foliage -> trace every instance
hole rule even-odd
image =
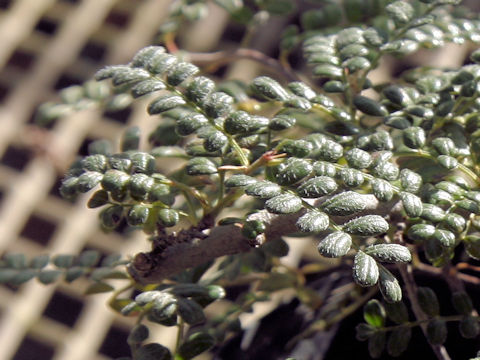
[[[278,80],[263,74],[247,84],[230,80],[212,80],[195,64],[195,55],[177,51],[174,38],[184,22],[195,21],[207,13],[206,1],[176,1],[168,22],[161,26],[159,36],[167,48],[157,45],[144,48],[126,65],[109,66],[97,72],[96,81],[62,90],[62,102],[45,104],[39,111],[39,121],[46,124],[71,111],[94,107],[120,108],[143,96],[148,98],[147,112],[159,121],[157,127],[148,137],[150,149],[139,149],[141,134],[139,128],[126,129],[118,152],[103,141],[90,144],[90,154],[73,164],[63,180],[60,192],[67,198],[93,191],[87,207],[101,208],[100,223],[107,232],[125,220],[129,226],[145,231],[152,244],[152,252],[139,254],[128,264],[129,275],[140,292],[133,300],[115,298],[123,315],[138,316],[138,324],[128,337],[134,359],[189,359],[223,342],[227,332],[239,331],[238,316],[279,289],[295,288],[301,301],[310,306],[318,306],[318,296],[308,286],[306,269],[289,269],[277,260],[289,251],[281,235],[309,235],[318,241],[318,250],[324,257],[341,259],[318,267],[317,273],[350,263],[358,299],[336,307],[336,315],[326,320],[330,326],[364,304],[364,322],[357,326],[357,339],[367,341],[372,358],[380,357],[384,350],[391,356],[399,356],[408,346],[413,326],[421,326],[437,357],[442,358],[441,346],[447,337],[446,321],[458,321],[460,335],[470,339],[479,333],[478,315],[460,279],[456,277],[454,255],[463,252],[459,258],[480,260],[480,105],[479,101],[480,49],[471,54],[471,63],[457,69],[413,68],[390,83],[374,83],[368,78],[386,56],[402,56],[452,43],[480,42],[480,20],[467,12],[456,0],[428,0],[310,1],[309,7],[297,7],[293,1],[215,0],[250,34],[269,16],[299,15],[300,24],[286,27],[281,39],[279,61],[272,59]],[[25,259],[11,254],[1,263],[0,280],[19,284],[35,276],[46,284],[64,272],[67,281],[88,273],[96,281],[93,263],[84,264],[85,257],[70,259],[67,267],[53,260],[58,269],[43,271],[49,258],[34,258],[28,265]],[[441,267],[457,288],[452,287],[452,301],[458,315],[441,316],[437,296],[432,289],[417,287],[410,268],[426,269]],[[224,296],[229,284],[248,277],[256,279],[256,285],[223,316],[207,320],[202,308]],[[180,328],[177,349],[170,350],[157,343],[144,343],[148,336],[146,321]],[[309,68],[301,74],[291,71],[288,55],[301,51]],[[402,298],[402,285],[416,316],[412,321]],[[176,159],[181,166],[173,172],[163,165],[166,159]],[[375,293],[361,288],[378,286],[383,300],[370,299]],[[248,55],[255,60],[265,60],[252,50]],[[237,254],[216,262],[217,256]],[[46,272],[59,274],[45,280]],[[183,337],[187,325],[191,328],[188,337]],[[169,267],[175,260],[181,269]]]

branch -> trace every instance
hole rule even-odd
[[[284,67],[280,62],[275,59],[270,57],[259,51],[254,49],[241,48],[230,51],[221,51],[209,53],[187,53],[188,60],[198,65],[220,65],[229,63],[233,60],[242,59],[249,59],[260,63],[273,70],[284,77],[289,81],[298,81],[298,78],[294,72]]]
[[[300,211],[294,214],[284,215],[275,215],[263,210],[249,216],[246,220],[260,220],[266,225],[266,232],[260,235],[253,241],[244,237],[239,226],[234,225],[220,226],[214,227],[212,223],[203,225],[206,230],[193,228],[166,236],[161,244],[153,242],[153,248],[151,252],[137,254],[128,269],[133,278],[139,283],[158,283],[167,278],[188,268],[193,267],[222,256],[246,252],[264,243],[298,231],[295,223],[305,210]],[[370,214],[389,214],[395,207],[396,202],[381,203],[372,195],[363,195],[366,206],[365,210],[350,216],[333,216],[329,219],[337,224],[344,223],[354,217]],[[312,204],[316,206],[331,196],[325,196]],[[320,237],[325,234],[319,233]]]

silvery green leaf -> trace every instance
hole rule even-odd
[[[302,97],[296,96],[292,96],[285,101],[284,102],[284,106],[290,108],[298,109],[300,110],[307,111],[311,109],[312,107],[311,102],[306,99]]]
[[[406,192],[401,192],[400,197],[402,200],[403,207],[406,213],[409,217],[418,217],[422,215],[424,207],[420,198],[417,196],[413,194]]]
[[[455,202],[455,205],[458,207],[468,211],[475,214],[480,214],[480,209],[479,205],[475,202],[471,200],[465,199]]]
[[[414,9],[410,4],[403,1],[395,1],[387,6],[385,9],[388,16],[394,21],[397,26],[403,25],[409,22],[413,17],[414,13]]]
[[[147,175],[143,174],[133,174],[130,178],[129,185],[130,193],[133,198],[140,200],[145,200],[149,192],[152,188],[155,182],[154,179]]]
[[[324,176],[318,176],[308,180],[298,187],[297,191],[300,196],[306,198],[317,198],[322,196],[327,195],[335,191],[338,186],[334,179],[330,177]]]
[[[412,102],[406,91],[402,88],[396,85],[388,85],[382,92],[383,94],[388,100],[397,105],[404,106],[405,106]]]
[[[289,158],[283,165],[280,169],[276,177],[277,182],[281,185],[290,185],[295,183],[307,176],[312,172],[312,165],[306,160],[294,158]]]
[[[129,84],[139,82],[146,79],[150,79],[150,73],[144,69],[138,68],[123,67],[119,68],[115,68],[113,75],[113,82],[114,86],[119,86],[125,84]]]
[[[396,180],[399,174],[399,168],[394,164],[390,162],[386,161],[378,163],[378,164],[372,168],[372,172],[377,176],[386,180],[391,181]]]
[[[298,96],[305,98],[309,100],[313,99],[316,95],[315,91],[314,91],[308,86],[304,83],[302,82],[292,82],[287,85],[287,86],[291,92]]]
[[[201,104],[215,89],[215,83],[211,79],[202,76],[198,76],[191,80],[187,85],[185,95],[188,99],[197,104]]]
[[[464,217],[458,214],[452,213],[448,213],[445,217],[443,221],[444,225],[450,230],[457,233],[460,233],[464,231],[466,226],[466,221]]]
[[[384,120],[385,124],[393,128],[403,130],[407,128],[411,127],[411,122],[408,118],[401,116],[391,115],[384,118]]]
[[[358,56],[357,57],[353,57],[346,60],[341,64],[342,68],[348,69],[348,72],[351,74],[355,73],[356,71],[363,70],[370,68],[372,65],[370,61],[367,58]]]
[[[214,131],[206,137],[204,141],[204,147],[206,151],[211,152],[215,152],[220,150],[225,147],[228,143],[228,139],[227,136],[220,131]]]
[[[302,202],[301,198],[293,194],[286,193],[271,198],[265,202],[265,207],[270,213],[279,214],[283,214],[294,213],[298,211],[302,208]]]
[[[354,258],[353,271],[353,277],[355,282],[359,285],[364,287],[373,286],[377,283],[379,276],[379,271],[378,266],[375,260],[370,256],[366,254],[362,251],[358,251]]]
[[[149,94],[156,91],[164,90],[166,87],[163,81],[155,79],[146,79],[136,84],[131,90],[132,95],[135,99],[136,98]]]
[[[101,184],[104,189],[110,192],[116,193],[120,193],[124,192],[127,188],[129,180],[130,180],[130,176],[124,172],[119,170],[109,169],[111,170],[106,171],[102,179]]]
[[[176,131],[179,135],[184,136],[190,135],[196,131],[203,126],[208,125],[208,119],[204,115],[196,113],[188,113],[181,117],[177,122]]]
[[[99,184],[103,178],[103,174],[93,171],[88,171],[79,176],[76,182],[76,188],[78,192],[84,193],[89,191]]]
[[[339,173],[339,176],[346,186],[351,187],[355,187],[359,186],[363,183],[365,179],[363,174],[360,170],[348,168],[344,167],[346,168],[341,169]]]
[[[340,216],[350,215],[361,211],[365,209],[367,205],[367,202],[364,195],[359,194],[353,191],[347,191],[338,194],[327,200],[321,205],[322,210],[331,215],[342,215]]]
[[[199,71],[198,67],[190,63],[184,62],[177,63],[169,69],[166,79],[168,84],[173,85],[171,86],[176,86],[180,84],[188,78],[194,75]]]
[[[403,136],[404,144],[408,147],[413,149],[417,149],[421,148],[425,145],[426,139],[425,131],[421,128],[419,127],[413,126],[411,127],[406,128],[408,129],[403,130]]]
[[[392,185],[388,181],[381,179],[374,178],[371,181],[372,192],[375,197],[380,201],[386,202],[391,200],[394,194]]]
[[[148,327],[142,324],[138,324],[131,330],[129,335],[127,339],[127,342],[129,345],[140,344],[147,339],[149,335],[149,331]]]
[[[440,165],[449,170],[455,169],[458,165],[458,160],[451,156],[445,155],[441,155],[437,157],[437,159]]]
[[[330,258],[334,258],[341,257],[347,254],[352,244],[352,239],[350,235],[341,231],[337,231],[330,234],[320,241],[317,248],[320,254],[326,257]]]
[[[148,46],[138,51],[134,56],[130,65],[133,67],[145,67],[153,57],[157,56],[161,54],[165,53],[165,48],[161,46]]]
[[[390,263],[405,263],[411,261],[411,256],[410,252],[407,247],[397,244],[377,244],[366,247],[364,251],[365,253],[372,256],[378,260],[378,261]]]
[[[323,161],[316,161],[313,165],[313,170],[317,176],[321,176],[334,177],[336,173],[336,169],[334,165],[330,163]]]
[[[244,133],[248,133],[256,131],[269,125],[269,119],[261,116],[251,116],[247,113],[243,111],[238,111],[233,113],[228,116],[224,123],[224,128],[227,133],[233,134]]]
[[[234,99],[229,95],[223,92],[212,92],[202,105],[207,115],[214,118],[227,116],[232,110],[232,106]]]
[[[367,152],[358,148],[353,148],[345,152],[345,158],[350,166],[355,168],[360,169],[368,168],[372,162],[372,158],[370,154]]]
[[[251,196],[256,196],[264,199],[268,199],[281,194],[282,190],[280,186],[272,182],[268,181],[258,181],[258,182],[248,185],[245,190],[245,193]]]
[[[339,67],[334,65],[325,63],[326,64],[321,64],[314,67],[313,72],[314,75],[323,78],[330,78],[334,79],[337,78],[341,78],[343,72],[342,68]]]
[[[268,125],[269,129],[277,131],[279,131],[287,129],[291,127],[296,124],[296,119],[293,117],[287,115],[281,114],[277,115],[273,118],[272,119]]]
[[[105,156],[101,154],[96,154],[94,155],[90,155],[82,159],[81,163],[83,168],[89,171],[91,171],[103,173],[106,171],[108,162],[106,156]]]
[[[131,172],[136,173],[140,173],[151,174],[154,172],[156,164],[155,162],[155,158],[151,155],[147,153],[141,152],[134,152],[130,157],[132,164]]]
[[[357,43],[364,43],[365,41],[363,37],[363,31],[361,28],[357,27],[350,27],[344,29],[339,32],[338,33],[336,39],[336,44],[338,48],[342,48],[350,44]]]
[[[202,308],[198,303],[193,300],[181,297],[177,297],[178,313],[187,324],[192,325],[196,325],[201,323],[206,320],[205,315]]]
[[[136,204],[132,206],[132,207],[129,211],[127,217],[127,221],[130,226],[137,226],[142,225],[146,223],[150,212],[150,208],[144,205],[138,204]]]
[[[389,225],[387,221],[382,217],[378,215],[367,215],[360,217],[356,218],[349,221],[343,225],[343,231],[344,231],[350,234],[362,236],[374,236],[379,235],[388,231]]]
[[[402,169],[400,172],[400,179],[401,185],[404,191],[412,193],[416,193],[420,188],[422,184],[422,177],[418,174],[408,169]]]
[[[290,96],[286,90],[276,81],[269,77],[265,76],[255,78],[251,84],[251,88],[254,93],[255,94],[267,100],[284,101],[288,100]]]
[[[443,247],[449,248],[453,247],[455,244],[455,235],[451,232],[447,230],[440,229],[436,229],[432,237],[442,244]]]
[[[445,137],[439,137],[432,140],[432,145],[437,152],[441,155],[454,155],[458,152],[457,151],[455,144],[452,139]]]
[[[324,160],[330,162],[334,162],[336,161],[343,156],[343,146],[340,144],[332,140],[327,139],[320,148],[314,153],[322,160]]]
[[[240,187],[245,186],[256,183],[257,181],[256,179],[250,176],[241,174],[237,174],[233,175],[225,181],[225,186],[228,187]]]
[[[177,95],[172,95],[163,95],[157,98],[151,102],[148,106],[147,110],[150,115],[159,114],[166,111],[170,110],[182,105],[186,104],[185,100],[181,97]]]
[[[319,232],[323,231],[327,229],[329,225],[329,217],[324,213],[315,210],[311,210],[306,213],[299,218],[296,223],[297,227],[303,232]]]
[[[254,239],[259,235],[265,232],[266,228],[265,224],[261,221],[257,220],[248,220],[243,224],[242,231],[242,235],[249,239]]]
[[[402,291],[397,279],[383,266],[379,265],[379,288],[382,295],[386,302],[391,303],[398,302],[402,300]]]

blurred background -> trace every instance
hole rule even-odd
[[[112,253],[133,254],[148,247],[141,233],[122,234],[121,230],[106,235],[98,229],[97,212],[86,208],[86,197],[80,197],[74,202],[63,200],[58,191],[62,176],[78,154],[86,155],[89,142],[99,139],[111,139],[115,144],[125,126],[137,125],[143,128],[152,128],[152,120],[145,111],[145,102],[140,101],[119,111],[83,111],[64,118],[43,130],[34,125],[35,112],[42,102],[58,100],[58,91],[67,86],[84,83],[103,65],[127,63],[141,47],[157,42],[158,27],[168,15],[171,0],[0,0],[0,253],[21,252],[30,257],[40,254],[76,253],[83,250],[94,249],[106,255]],[[0,358],[7,360],[102,360],[129,355],[126,339],[131,322],[118,316],[107,308],[108,295],[83,296],[88,283],[78,280],[69,285],[62,283],[45,286],[34,280],[20,287],[0,286]],[[226,12],[211,4],[208,17],[182,30],[178,47],[192,51],[210,51],[232,47],[243,37],[242,29],[230,23]],[[273,19],[265,24],[251,42],[251,47],[275,55],[278,37],[286,23],[293,19]],[[427,53],[428,61],[438,66],[455,66],[463,63],[470,49],[454,45],[445,50]],[[216,75],[247,80],[255,76],[261,69],[254,63],[242,60],[222,67]],[[418,62],[417,56],[401,63],[394,61],[384,64],[376,76],[383,79]],[[473,10],[478,11],[480,1],[470,1]],[[162,343],[168,343],[168,339],[162,338]]]

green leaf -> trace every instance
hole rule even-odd
[[[74,266],[70,268],[65,272],[65,281],[70,283],[77,279],[86,274],[87,270],[84,268],[76,266]]]
[[[52,262],[56,267],[61,268],[69,268],[73,265],[75,258],[73,255],[56,255],[52,260]]]
[[[99,251],[95,250],[86,250],[88,251],[84,251],[78,256],[77,261],[78,265],[85,267],[91,267],[95,265],[96,265],[100,258],[100,254]]]
[[[98,190],[91,196],[87,204],[88,209],[89,208],[95,208],[100,207],[107,204],[109,200],[108,196],[108,192],[104,190]]]
[[[404,191],[412,193],[416,193],[420,188],[422,184],[422,177],[418,174],[408,169],[402,169],[400,172],[400,179],[401,185]]]
[[[114,287],[106,283],[100,282],[99,282],[91,284],[86,290],[85,293],[87,295],[102,293],[109,292],[114,290]]]
[[[341,158],[343,155],[343,146],[340,144],[334,141],[328,139],[323,142],[323,143],[319,149],[315,151],[316,156],[321,159],[330,162],[334,162]]]
[[[389,225],[387,221],[382,217],[378,215],[368,215],[353,219],[349,221],[343,225],[343,230],[350,234],[362,236],[374,236],[379,235],[388,231]]]
[[[417,292],[417,296],[418,302],[423,312],[430,317],[434,317],[440,315],[440,308],[439,301],[435,293],[431,288],[425,287],[418,287]]]
[[[244,111],[236,111],[229,115],[226,119],[224,123],[224,128],[227,133],[232,134],[242,134],[254,132],[269,125],[269,119],[261,116],[252,116]]]
[[[447,230],[440,229],[436,229],[432,237],[432,238],[436,240],[440,243],[446,248],[450,248],[454,247],[455,243],[455,235],[451,232]]]
[[[227,116],[232,110],[232,106],[234,99],[229,95],[225,93],[221,92],[212,92],[202,105],[207,115],[208,116],[214,118]]]
[[[303,140],[285,140],[278,146],[278,152],[284,152],[293,157],[301,158],[305,157],[309,155],[313,148],[312,144],[310,142]]]
[[[406,306],[402,301],[397,301],[399,302],[388,302],[385,304],[385,308],[388,318],[397,324],[402,324],[408,322],[409,320],[408,310]]]
[[[29,266],[34,269],[42,269],[49,264],[50,256],[49,254],[40,254],[42,255],[38,255],[31,259],[30,264]]]
[[[339,175],[344,184],[349,187],[357,187],[364,183],[364,179],[365,181],[364,174],[360,170],[348,168],[344,168],[340,170]]]
[[[178,212],[172,209],[168,208],[162,208],[164,209],[159,209],[157,214],[157,218],[160,223],[161,224],[166,227],[170,227],[174,226],[178,223],[179,219],[179,215]]]
[[[293,194],[286,193],[274,197],[267,200],[265,204],[265,208],[271,213],[278,214],[285,214],[294,213],[298,211],[302,208],[302,202],[301,198]]]
[[[135,351],[135,359],[140,360],[171,360],[172,356],[168,348],[156,343],[151,343],[142,346]]]
[[[366,208],[367,202],[364,195],[359,194],[353,191],[345,191],[332,197],[324,202],[321,206],[322,210],[331,215],[338,215],[342,216],[349,215],[362,211]]]
[[[369,355],[374,359],[380,358],[383,351],[385,347],[386,341],[386,333],[384,332],[376,332],[373,336],[369,338],[368,343],[368,345]]]
[[[271,119],[268,125],[269,129],[276,131],[279,131],[287,129],[295,125],[296,121],[297,120],[293,117],[287,115],[281,114],[280,114]]]
[[[458,165],[458,159],[457,161],[454,157],[446,155],[441,155],[437,157],[439,164],[448,170],[450,170],[455,169]]]
[[[430,343],[436,345],[440,345],[444,343],[447,337],[448,330],[447,329],[446,322],[442,319],[435,318],[430,320],[427,326],[426,333],[426,337]]]
[[[436,222],[441,222],[445,217],[445,211],[440,208],[440,207],[430,204],[425,204],[424,202],[422,212],[420,216],[424,219],[435,223]]]
[[[196,325],[202,323],[206,320],[202,307],[199,304],[192,300],[181,297],[177,297],[178,310],[178,314],[182,317],[185,322],[190,325]]]
[[[377,299],[372,299],[367,302],[363,308],[363,316],[366,322],[375,328],[380,328],[384,326],[386,318],[386,314],[385,310],[383,306]]]
[[[191,359],[200,354],[208,350],[214,346],[216,342],[215,338],[209,334],[205,332],[196,332],[188,337],[188,339],[179,347],[178,354],[184,359]]]
[[[111,68],[113,76],[113,82],[114,86],[119,86],[125,84],[133,84],[149,78],[150,78],[149,72],[143,69],[139,68],[131,68],[126,66],[120,67],[114,66],[116,67]]]
[[[379,288],[382,295],[386,302],[389,303],[400,302],[402,299],[402,291],[397,279],[393,275],[393,274],[384,267],[379,264]]]
[[[257,220],[249,220],[244,223],[244,224],[242,228],[242,235],[248,238],[253,240],[254,239],[259,235],[265,232],[266,228],[265,224],[261,221]]]
[[[149,331],[148,327],[142,324],[138,324],[131,330],[128,336],[127,341],[128,344],[131,345],[139,344],[146,340],[149,336]]]
[[[3,259],[10,268],[19,269],[23,269],[27,267],[27,260],[24,254],[22,253],[8,253],[3,256]]]
[[[319,232],[323,231],[327,229],[329,225],[329,217],[325,214],[319,211],[312,210],[304,214],[297,220],[296,225],[302,232]]]
[[[477,337],[477,336],[480,332],[480,325],[477,318],[473,316],[466,316],[460,321],[459,326],[459,331],[462,336],[463,337],[467,339],[472,339]]]
[[[353,277],[355,282],[359,285],[365,287],[372,286],[376,284],[378,280],[379,276],[379,270],[376,261],[370,256],[366,254],[362,251],[358,251],[354,258],[353,271]]]
[[[272,198],[281,194],[282,190],[280,186],[276,184],[269,181],[259,181],[255,183],[248,185],[245,190],[245,193],[251,196],[259,197],[263,199],[267,199]]]
[[[414,13],[414,9],[410,4],[403,1],[396,1],[388,5],[385,9],[387,14],[395,23],[397,27],[407,24],[408,22],[412,20]]]
[[[402,200],[403,207],[406,213],[409,217],[418,217],[423,215],[424,209],[424,205],[419,197],[415,195],[408,192],[402,192],[401,191],[400,196]]]
[[[76,188],[78,192],[84,193],[89,191],[99,184],[103,177],[103,174],[96,172],[91,171],[87,171],[78,177],[76,184]]]
[[[460,314],[465,315],[470,315],[474,308],[473,307],[472,299],[470,297],[466,292],[462,291],[457,291],[452,294],[452,303],[456,311]]]
[[[337,231],[332,233],[327,236],[319,243],[317,248],[320,254],[326,257],[331,258],[341,257],[347,254],[350,249],[352,244],[352,240],[351,236],[344,232],[340,231]]]
[[[313,170],[317,176],[323,176],[334,177],[336,173],[336,169],[334,165],[330,163],[322,161],[316,161],[313,166]]]
[[[372,245],[365,248],[365,253],[377,259],[378,261],[390,263],[406,263],[411,261],[411,256],[410,252],[407,247],[397,244],[375,244],[377,245]]]
[[[226,135],[225,135],[220,131],[212,131],[205,139],[203,144],[206,151],[210,152],[214,152],[222,150],[228,143],[228,139]]]
[[[187,174],[192,176],[201,175],[208,175],[217,173],[217,167],[214,162],[207,158],[203,157],[196,157],[189,160],[186,166],[186,170]]]
[[[367,115],[374,116],[384,116],[388,115],[388,111],[380,104],[374,100],[364,96],[360,95],[356,95],[353,100],[353,103],[356,108],[362,112]]]
[[[43,284],[50,284],[54,282],[61,276],[62,272],[63,271],[57,270],[43,270],[38,274],[37,279]]]
[[[410,327],[404,327],[396,328],[391,332],[387,342],[387,351],[389,355],[393,357],[397,357],[401,355],[408,347],[409,341],[410,343],[411,335],[412,331]]]
[[[434,226],[429,224],[415,224],[411,226],[407,232],[407,236],[412,240],[416,242],[422,242],[432,237],[435,231],[436,230]]]
[[[133,58],[131,64],[129,64],[133,67],[145,67],[151,60],[154,57],[165,53],[165,48],[161,46],[148,46],[138,51]]]
[[[267,100],[284,101],[288,100],[290,96],[286,90],[276,81],[266,76],[261,76],[254,79],[251,85],[251,88],[254,94],[262,98]]]
[[[128,213],[127,218],[127,223],[131,226],[140,226],[146,223],[150,213],[150,208],[144,205],[138,204],[134,204],[136,205],[132,206]]]

